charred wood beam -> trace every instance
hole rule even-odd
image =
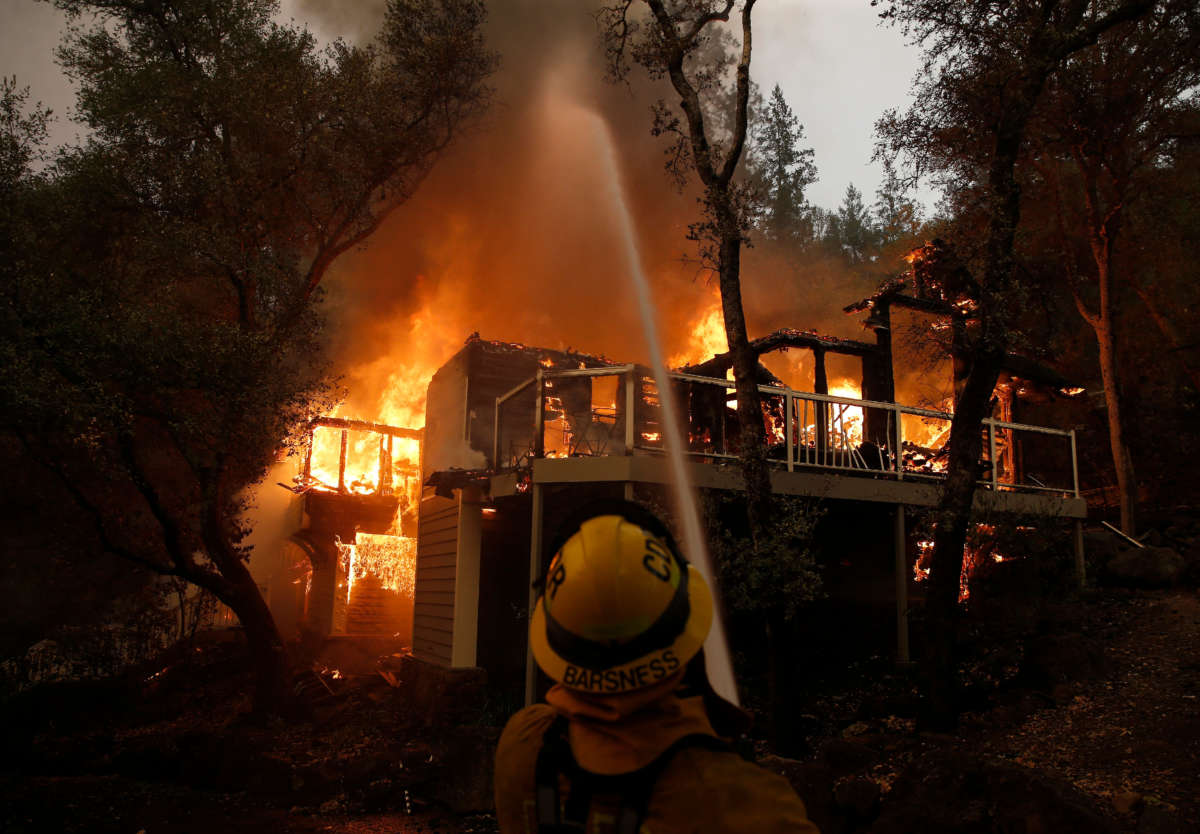
[[[843,311],[849,315],[875,309],[876,307],[893,305],[931,314],[948,316],[958,312],[950,303],[936,299],[922,298],[904,294],[906,282],[890,282],[876,294],[844,307]]]
[[[809,331],[802,331],[791,329],[782,329],[750,342],[750,350],[756,357],[779,349],[795,347],[848,355],[863,356],[874,356],[878,351],[878,347],[869,343],[825,337]],[[723,378],[727,370],[732,367],[733,360],[732,353],[727,352],[715,356],[704,362],[686,366],[680,370],[685,373],[716,378]]]
[[[368,421],[330,417],[320,417],[312,420],[312,428],[321,427],[337,428],[348,430],[374,432],[391,436],[420,439],[423,433],[423,429],[416,429],[392,426]]]
[[[890,329],[890,307],[895,306],[949,318],[964,325],[974,316],[970,313],[965,312],[944,301],[919,298],[903,294],[905,282],[892,282],[875,295],[845,307],[844,312],[851,314],[870,310],[874,319],[866,323],[875,325],[877,339],[881,343],[876,349],[884,353],[882,331]],[[1010,353],[1003,359],[1002,368],[1017,377],[1054,388],[1069,388],[1075,384],[1052,369],[1031,358]],[[886,351],[890,353],[890,335]],[[960,338],[967,337],[964,332],[959,334]]]
[[[1068,388],[1076,384],[1054,370],[1033,359],[1019,355],[1010,353],[1003,359],[1002,370],[1007,371],[1014,376],[1036,383],[1056,388]]]

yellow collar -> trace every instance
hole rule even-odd
[[[580,766],[593,773],[609,775],[637,770],[649,764],[679,738],[694,734],[716,735],[708,719],[701,696],[679,697],[675,692],[682,679],[682,671],[652,687],[618,695],[599,695],[571,690],[558,683],[546,695],[546,702],[569,720],[569,739],[572,751]]]

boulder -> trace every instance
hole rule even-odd
[[[1174,807],[1161,802],[1153,801],[1147,801],[1137,821],[1136,834],[1194,834],[1195,829],[1186,822]]]
[[[1172,548],[1151,546],[1143,548],[1132,548],[1119,553],[1108,561],[1106,571],[1108,578],[1115,583],[1137,587],[1168,587],[1178,582],[1182,576],[1185,568],[1185,559]]]

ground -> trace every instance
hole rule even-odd
[[[1168,590],[1106,590],[1050,607],[1032,637],[1023,638],[1024,660],[1013,661],[1003,640],[971,650],[967,673],[968,710],[954,736],[921,733],[912,717],[912,679],[876,663],[863,663],[859,683],[839,682],[811,695],[808,755],[785,760],[760,747],[762,762],[792,778],[826,833],[1103,831],[1171,834],[1200,830],[1200,601],[1196,589]],[[131,710],[94,689],[46,692],[5,712],[8,753],[0,780],[0,830],[180,834],[220,831],[336,832],[488,832],[495,823],[476,806],[486,804],[490,749],[509,706],[488,701],[473,681],[422,681],[401,663],[381,673],[336,678],[314,674],[297,682],[312,706],[305,719],[261,725],[241,719],[235,649],[210,646],[198,661],[167,670],[153,693]],[[415,714],[414,686],[433,692],[439,714]],[[445,686],[476,694],[458,704],[440,694]]]
[[[1055,706],[1038,711],[1012,730],[984,737],[985,750],[1026,767],[1058,773],[1086,792],[1126,808],[1145,801],[1173,804],[1193,826],[1200,822],[1200,598],[1194,590],[1133,596],[1128,602],[1130,619],[1106,649],[1116,672],[1110,678],[1070,690]]]

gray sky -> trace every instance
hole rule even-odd
[[[755,9],[755,47],[752,74],[765,93],[778,82],[791,106],[804,125],[808,145],[814,148],[820,179],[807,192],[812,203],[833,208],[840,202],[848,183],[854,182],[870,205],[880,177],[879,165],[870,164],[873,124],[887,107],[903,107],[908,101],[908,86],[917,67],[917,53],[904,45],[898,31],[880,27],[868,0],[762,0]],[[72,102],[71,88],[53,63],[53,51],[64,22],[52,5],[31,0],[0,0],[0,74],[18,76],[18,81],[31,87],[32,98],[52,107],[60,119],[52,138],[62,142],[75,136],[77,129],[66,121]],[[303,3],[284,2],[285,10]],[[352,34],[325,31],[321,34]],[[303,23],[303,15],[293,13]]]

